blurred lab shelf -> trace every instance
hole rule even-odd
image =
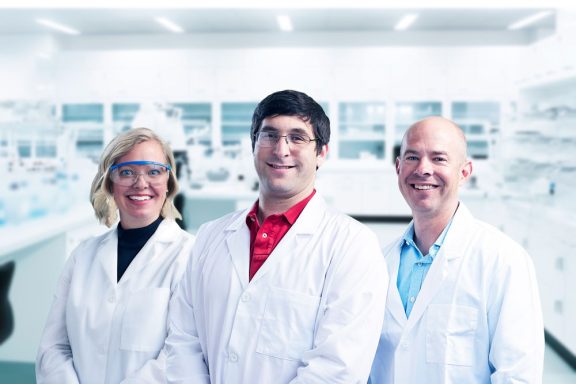
[[[75,207],[71,207],[68,211],[62,214],[56,214],[28,220],[18,224],[11,224],[0,227],[0,263],[4,263],[13,259],[19,250],[42,242],[51,238],[88,224],[95,223],[94,212],[89,204],[83,204]]]

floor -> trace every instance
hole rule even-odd
[[[547,345],[545,352],[544,371],[543,384],[576,384],[576,371],[566,364],[566,362],[551,349]]]
[[[576,371],[566,364],[554,351],[547,347],[546,349],[545,356],[543,384],[576,384]],[[35,384],[34,373],[34,365],[26,363],[12,363],[0,362],[0,383],[13,384]]]

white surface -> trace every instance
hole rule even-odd
[[[63,234],[67,231],[88,224],[97,222],[92,208],[89,204],[85,204],[75,207],[71,207],[66,213],[59,215],[55,214],[23,222],[16,225],[7,225],[0,228],[0,262],[11,260],[14,256],[10,254],[32,245],[44,242],[53,237]]]

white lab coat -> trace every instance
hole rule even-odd
[[[113,229],[100,236],[88,240],[80,244],[69,258],[57,287],[55,297],[40,344],[36,365],[37,383],[63,384],[78,383],[117,384],[127,377],[126,383],[164,383],[164,355],[159,353],[163,345],[167,331],[166,318],[169,299],[184,271],[194,240],[193,236],[180,229],[174,221],[165,219],[160,224],[156,231],[133,260],[117,284],[117,230]]]
[[[316,383],[345,384],[366,383],[377,344],[383,317],[388,277],[384,260],[376,236],[365,226],[347,216],[327,208],[323,199],[317,193],[250,282],[249,277],[250,244],[249,231],[245,221],[248,210],[236,212],[202,226],[199,230],[191,261],[170,306],[167,346],[167,378],[171,383],[253,384]]]
[[[542,315],[534,268],[529,256],[518,244],[493,227],[475,219],[461,202],[444,242],[428,272],[408,320],[397,287],[397,279],[402,237],[383,250],[391,274],[385,319],[378,349],[371,373],[371,384],[421,384],[451,383],[456,384],[519,383],[536,384],[542,382],[544,339]]]

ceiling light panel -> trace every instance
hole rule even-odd
[[[517,30],[523,28],[536,22],[551,15],[552,15],[553,11],[542,11],[525,18],[517,21],[509,25],[508,28],[510,30]]]
[[[408,29],[416,20],[418,18],[418,14],[407,14],[395,25],[394,29],[399,31]]]
[[[184,33],[184,29],[180,26],[172,21],[164,17],[156,17],[155,20],[158,23],[168,30],[174,33]]]
[[[81,32],[73,28],[57,22],[47,19],[40,18],[35,20],[37,23],[44,26],[57,31],[72,35],[79,35],[80,33]]]
[[[277,20],[279,28],[283,31],[291,31],[293,30],[293,26],[290,17],[285,15],[277,15]]]

